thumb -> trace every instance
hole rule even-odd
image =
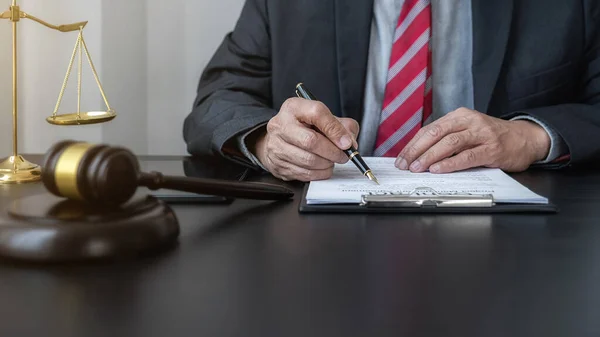
[[[356,148],[358,147],[357,140],[358,135],[360,128],[360,127],[357,121],[351,118],[337,118],[340,122],[348,132],[352,135],[354,146]]]

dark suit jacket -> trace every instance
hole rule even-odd
[[[247,0],[235,29],[223,41],[201,77],[193,110],[184,122],[184,137],[190,154],[220,154],[247,164],[242,155],[236,152],[235,137],[270,119],[286,99],[293,96],[296,83],[303,82],[338,116],[351,117],[361,122],[363,111],[363,97],[371,26],[373,0]],[[600,0],[472,0],[473,20],[473,68],[475,107],[480,112],[507,119],[523,111],[552,126],[563,138],[569,147],[570,159],[557,166],[598,163],[600,155]]]

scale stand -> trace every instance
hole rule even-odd
[[[18,119],[17,66],[17,25],[20,19],[30,19],[47,27],[64,33],[68,32],[79,31],[78,37],[55,109],[52,115],[46,119],[48,123],[55,125],[81,125],[107,122],[115,118],[116,114],[109,104],[99,79],[83,37],[83,29],[88,22],[81,22],[65,25],[54,26],[25,12],[21,11],[15,0],[12,0],[12,4],[7,11],[0,13],[0,19],[9,19],[12,23],[13,32],[12,36],[13,48],[12,61],[13,75],[13,107],[12,111],[13,119],[13,155],[0,163],[0,184],[9,184],[39,181],[41,177],[41,167],[28,161],[18,153]],[[84,50],[103,99],[107,107],[106,111],[81,112],[81,80],[82,52]],[[78,108],[76,113],[64,114],[57,114],[67,83],[77,51],[79,51],[78,78]]]

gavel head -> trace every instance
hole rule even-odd
[[[116,206],[124,203],[132,197],[138,185],[139,169],[139,164],[135,155],[126,149],[104,145],[96,145],[72,141],[63,141],[52,146],[46,153],[42,167],[42,180],[47,190],[55,195],[66,198],[109,206]]]

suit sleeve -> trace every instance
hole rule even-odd
[[[554,130],[549,126],[532,116],[525,114],[521,116],[516,116],[510,120],[528,120],[535,123],[544,129],[548,135],[550,139],[550,147],[549,152],[546,158],[541,161],[533,164],[535,165],[552,164],[556,160],[563,157],[568,154],[568,148],[566,144],[560,135]]]
[[[238,138],[268,121],[276,113],[270,105],[272,101],[271,92],[271,43],[267,15],[266,0],[247,0],[236,25],[233,31],[226,36],[205,69],[200,79],[194,104],[191,112],[184,121],[183,135],[188,151],[191,155],[221,155],[247,166],[257,166],[238,148]]]
[[[586,40],[585,52],[581,60],[573,60],[581,63],[580,96],[577,102],[547,107],[531,109],[524,112],[545,124],[557,132],[567,145],[568,155],[564,159],[550,165],[558,168],[570,165],[577,166],[600,165],[600,36],[600,5],[597,0],[584,0],[585,10]],[[518,112],[508,117],[514,117],[522,112]]]

